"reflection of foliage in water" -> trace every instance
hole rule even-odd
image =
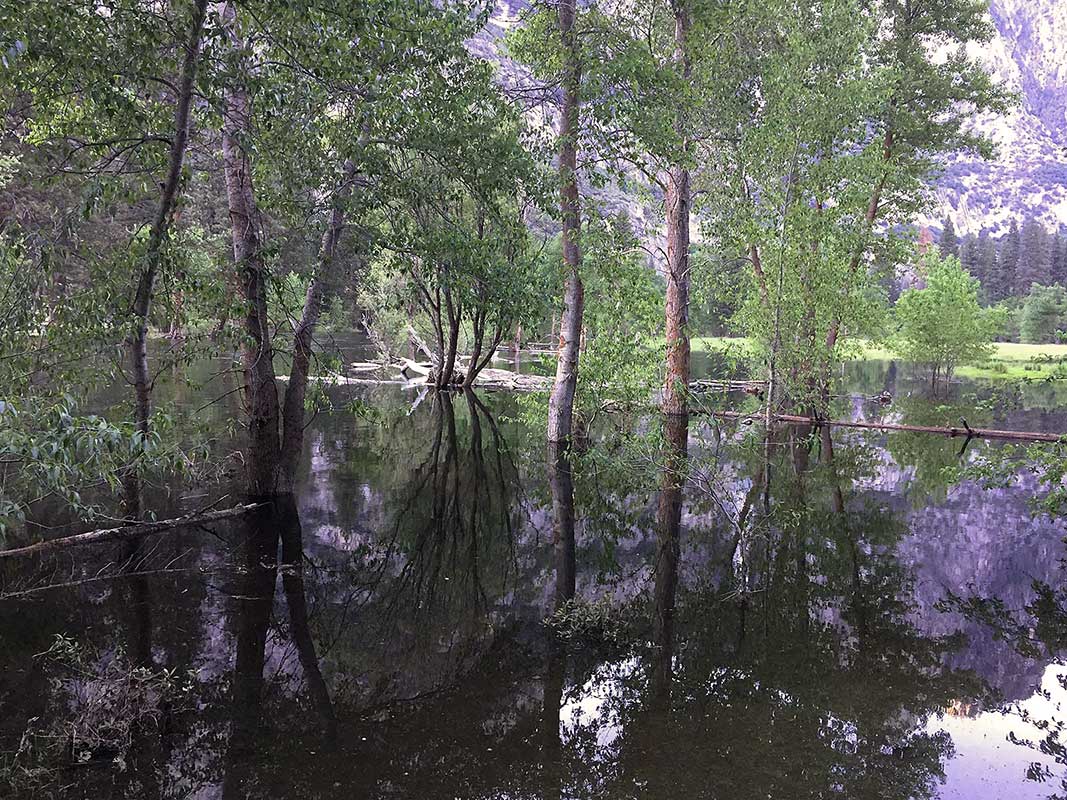
[[[986,441],[963,436],[952,438],[923,432],[895,431],[887,434],[886,447],[889,453],[900,466],[913,468],[914,472],[908,487],[913,503],[922,507],[932,501],[943,500],[949,488],[958,482],[968,461],[987,448]],[[968,404],[940,404],[921,397],[910,396],[903,399],[893,406],[900,409],[902,424],[910,425],[964,428],[964,421],[971,429],[987,425],[990,418],[987,410]]]
[[[287,628],[269,569],[257,595],[240,577],[226,616],[244,672],[196,687],[209,711],[171,759],[191,786],[248,776],[253,795],[330,796],[336,782],[354,796],[498,797],[509,796],[634,797],[930,797],[952,747],[946,735],[929,732],[927,722],[948,707],[985,702],[984,689],[973,675],[946,667],[959,638],[927,635],[916,627],[912,572],[896,555],[906,521],[866,488],[884,463],[877,436],[847,436],[828,444],[819,431],[779,430],[768,451],[758,434],[735,441],[736,428],[691,422],[689,479],[683,485],[679,523],[663,508],[666,437],[654,433],[612,452],[595,440],[573,459],[578,594],[559,594],[561,550],[552,539],[552,488],[541,435],[502,422],[488,408],[508,401],[456,395],[363,423],[354,437],[326,429],[308,438],[314,457],[306,486],[319,494],[305,508],[304,590],[284,600],[307,612]],[[323,664],[316,691],[328,691],[340,723],[336,750],[312,731],[308,679],[278,652],[300,637],[314,643],[300,659]],[[244,753],[231,739],[244,680],[262,682],[263,708]],[[752,494],[748,515],[723,518]],[[707,467],[718,470],[714,483],[700,479]],[[725,496],[722,505],[708,494],[711,487]],[[277,568],[284,582],[293,566]]]

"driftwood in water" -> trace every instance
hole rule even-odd
[[[405,378],[410,377],[409,373],[423,377],[427,377],[431,375],[433,370],[433,365],[421,364],[410,359],[402,358],[401,361],[402,365],[400,371]]]
[[[409,323],[406,328],[411,341],[426,356],[435,367],[439,364],[437,356],[415,329],[414,326]]]
[[[547,391],[551,389],[554,380],[553,376],[547,376],[516,373],[508,370],[485,368],[479,374],[475,382],[476,387],[492,391],[507,390],[521,392],[528,392]]]
[[[721,380],[701,379],[689,382],[690,390],[697,393],[711,391],[722,392],[741,391],[751,394],[762,394],[766,386],[766,380]]]
[[[27,546],[0,551],[0,558],[46,553],[86,544],[94,544],[109,541],[141,537],[180,527],[208,524],[230,518],[243,515],[259,507],[262,503],[253,503],[221,510],[189,515],[177,518],[144,523],[139,523],[107,529],[103,529],[37,543]]]
[[[865,429],[886,431],[929,433],[951,437],[979,438],[1012,441],[1045,442],[1055,442],[1066,441],[1067,434],[1059,434],[974,428],[968,426],[960,427],[926,426],[889,423],[859,422],[817,419],[799,415],[777,414],[772,416],[773,421],[820,427],[835,427]],[[710,414],[719,419],[756,419],[756,415],[729,411],[715,411]]]

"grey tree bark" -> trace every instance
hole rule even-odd
[[[178,197],[182,171],[189,138],[192,99],[199,62],[208,0],[196,0],[184,53],[175,101],[174,126],[166,174],[161,186],[160,198],[150,229],[141,269],[138,275],[133,304],[134,329],[128,342],[128,347],[135,392],[135,425],[138,432],[146,438],[150,431],[152,382],[149,369],[147,350],[148,330],[154,287],[164,244],[169,231]],[[140,482],[134,468],[125,478],[124,499],[126,514],[132,518],[140,517],[141,510]]]
[[[244,339],[242,354],[245,399],[249,432],[249,446],[247,456],[248,489],[253,496],[272,496],[277,490],[280,461],[279,406],[273,361],[273,351],[267,305],[268,275],[261,244],[259,211],[254,194],[250,160],[244,143],[251,136],[251,101],[247,90],[239,81],[226,88],[224,95],[222,142],[224,178],[227,192],[235,263],[245,304]],[[233,2],[227,2],[221,12],[231,47],[238,51],[242,46],[236,27],[236,13]]]
[[[581,68],[574,26],[576,7],[576,0],[561,0],[559,7],[559,28],[565,52],[563,99],[561,112],[559,170],[562,185],[560,203],[563,225],[563,257],[567,273],[564,296],[564,308],[561,321],[555,382],[549,400],[547,439],[552,442],[567,441],[572,435],[574,401],[578,377],[582,325],[584,309],[584,289],[580,273],[581,255],[579,244],[580,220],[579,189],[577,181],[577,144],[579,128]]]
[[[667,274],[665,335],[666,341],[666,372],[661,411],[666,414],[685,414],[688,409],[688,391],[691,355],[689,320],[690,275],[689,268],[691,190],[689,168],[683,162],[672,165],[668,173],[665,202],[667,233]],[[688,40],[690,25],[688,0],[677,0],[674,8],[675,20],[675,47],[673,58],[676,67],[687,81],[691,75],[691,62],[688,53]],[[688,136],[684,108],[678,108],[674,127],[681,143],[683,158],[688,147]]]
[[[338,250],[346,222],[346,212],[357,178],[355,162],[347,160],[343,166],[341,180],[332,200],[330,214],[321,244],[318,267],[308,287],[301,317],[294,331],[294,350],[289,382],[285,392],[282,414],[281,479],[286,489],[292,491],[298,464],[303,448],[303,434],[305,423],[304,409],[314,337],[323,308],[328,301],[338,262]]]

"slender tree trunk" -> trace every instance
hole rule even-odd
[[[135,327],[128,344],[135,391],[135,426],[141,437],[147,437],[150,429],[152,383],[148,365],[147,346],[149,320],[155,282],[164,244],[169,230],[178,196],[182,170],[189,137],[191,103],[200,56],[207,0],[196,0],[182,64],[175,104],[174,130],[172,138],[166,177],[162,183],[159,203],[150,229],[142,267],[138,276],[133,305]],[[141,508],[139,480],[135,469],[131,469],[124,483],[126,514],[131,517],[140,517]]]
[[[479,306],[476,310],[472,321],[473,337],[473,347],[469,360],[469,364],[462,383],[463,390],[467,390],[471,388],[479,370],[479,365],[484,344],[485,323],[486,313],[484,298],[479,298]]]
[[[853,275],[858,271],[867,248],[867,242],[881,209],[881,200],[888,178],[887,170],[883,170],[882,174],[873,187],[865,215],[861,241],[853,253],[849,266],[849,275]],[[841,321],[839,316],[835,315],[831,320],[826,339],[827,361],[828,366],[832,361],[831,354],[836,346],[840,333]],[[886,131],[883,143],[883,161],[887,166],[893,155],[894,137],[892,129]],[[823,381],[821,398],[824,412],[829,410],[830,387],[829,365]]]
[[[689,292],[690,288],[689,260],[691,190],[689,169],[682,163],[672,165],[669,171],[665,201],[666,209],[667,243],[666,334],[666,373],[662,405],[665,414],[684,414],[687,410],[687,395],[690,376]],[[691,76],[691,66],[688,54],[688,37],[690,22],[687,0],[679,0],[675,8],[675,39],[674,62],[686,81]],[[677,110],[676,132],[681,140],[683,155],[689,149],[684,107]]]
[[[579,246],[580,220],[579,191],[577,175],[577,147],[580,107],[579,92],[581,76],[577,42],[574,27],[576,0],[561,0],[559,7],[559,26],[565,54],[565,68],[560,129],[559,171],[562,185],[560,207],[563,220],[563,258],[567,273],[564,295],[564,308],[561,321],[555,382],[550,396],[547,435],[549,442],[567,441],[572,435],[573,408],[577,384],[584,303],[584,289],[580,273],[581,255]]]
[[[268,276],[260,242],[259,213],[254,194],[250,161],[242,141],[250,136],[251,102],[247,90],[237,83],[227,88],[224,97],[222,143],[224,176],[228,199],[235,262],[245,302],[244,339],[242,347],[245,398],[249,429],[249,447],[247,462],[249,492],[255,496],[267,496],[276,493],[280,461],[279,406],[267,305]],[[223,9],[223,19],[231,45],[237,51],[241,46],[236,28],[236,14],[233,2],[227,2]]]
[[[454,304],[450,289],[446,287],[444,291],[445,305],[445,312],[448,324],[448,335],[445,345],[446,349],[441,353],[441,367],[438,377],[437,388],[446,388],[452,384],[454,375],[457,355],[461,310]]]
[[[356,177],[355,163],[348,159],[343,166],[341,181],[334,194],[329,218],[320,249],[318,268],[308,287],[301,318],[295,328],[293,360],[282,412],[281,478],[286,489],[292,490],[303,446],[304,410],[314,336],[323,307],[330,298],[331,288],[336,284],[337,253],[345,225],[346,206],[351,195]]]

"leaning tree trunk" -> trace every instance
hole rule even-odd
[[[346,206],[351,195],[356,176],[355,163],[348,159],[343,166],[341,182],[334,195],[330,215],[321,245],[318,268],[308,287],[301,318],[294,331],[293,360],[282,412],[281,479],[288,490],[292,490],[303,446],[304,407],[308,382],[314,336],[323,307],[329,299],[329,287],[333,287],[337,261],[337,253],[345,223]]]
[[[666,336],[666,371],[662,407],[664,414],[683,414],[687,412],[687,394],[690,377],[689,296],[690,284],[689,263],[691,191],[689,169],[682,163],[676,163],[669,170],[665,201],[667,232],[667,275],[665,332]],[[690,23],[687,5],[684,0],[675,9],[675,47],[673,59],[686,82],[690,78],[691,70],[687,41]],[[684,108],[678,108],[675,126],[684,154],[688,144]]]
[[[581,77],[577,42],[574,30],[576,0],[561,0],[559,7],[559,26],[565,54],[565,68],[560,133],[559,171],[562,185],[560,207],[563,220],[563,257],[567,272],[564,296],[564,309],[561,321],[555,382],[549,399],[548,441],[567,441],[572,435],[573,408],[577,384],[584,303],[584,290],[580,273],[581,255],[578,239],[580,230],[579,190],[577,179],[577,143],[579,128],[579,92]]]
[[[888,165],[893,156],[895,141],[893,130],[889,128],[884,136],[882,157],[883,165],[882,173],[874,185],[863,220],[860,242],[855,249],[850,260],[848,273],[850,277],[855,275],[863,262],[863,257],[866,252],[869,239],[882,207],[882,198],[888,179]],[[827,361],[827,368],[823,379],[820,398],[824,414],[829,412],[831,385],[830,366],[833,352],[838,342],[841,326],[840,316],[835,314],[831,319],[826,339]]]
[[[150,429],[152,383],[149,370],[147,352],[148,329],[154,286],[164,243],[169,230],[178,196],[182,170],[188,142],[190,123],[190,111],[199,59],[208,0],[196,0],[178,84],[173,132],[166,176],[161,185],[160,198],[149,233],[143,265],[138,277],[133,304],[135,327],[128,343],[135,393],[135,428],[142,437],[147,437]],[[124,486],[126,514],[131,517],[139,517],[141,509],[140,484],[135,468],[131,468]]]
[[[224,96],[222,143],[224,176],[228,199],[235,264],[245,301],[244,338],[242,349],[244,388],[249,431],[249,447],[247,457],[248,487],[253,496],[267,496],[276,493],[280,456],[279,427],[279,407],[267,304],[268,276],[260,241],[259,213],[254,194],[250,161],[244,145],[250,134],[251,104],[247,89],[238,82],[226,89]],[[223,9],[223,19],[231,46],[237,52],[241,48],[236,29],[236,13],[232,2],[227,2]]]

